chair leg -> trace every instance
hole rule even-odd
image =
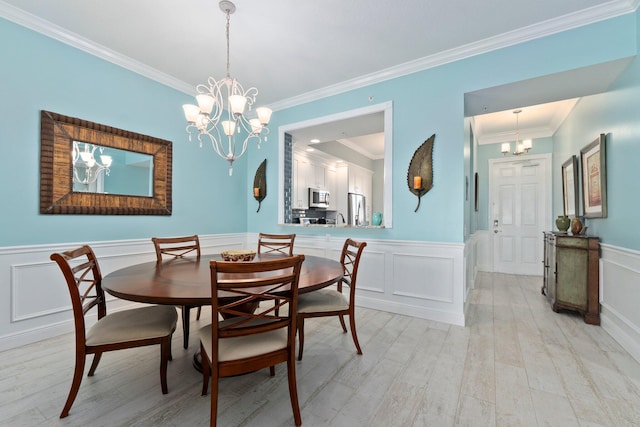
[[[189,336],[190,314],[190,307],[186,306],[182,306],[182,311],[183,335],[183,345],[184,349],[188,349]]]
[[[211,370],[211,395],[210,402],[211,400],[210,408],[210,426],[215,427],[217,423],[217,409],[218,397],[219,385],[218,368],[212,366],[210,372]]]
[[[167,378],[167,367],[170,353],[171,339],[171,335],[167,336],[161,342],[161,352],[160,371],[161,387],[163,395],[168,393]]]
[[[339,315],[339,320],[343,329],[343,332],[346,333],[347,331],[346,325],[344,320],[344,316],[343,315]]]
[[[275,366],[270,366],[270,375],[271,377],[275,376]]]
[[[294,417],[294,421],[296,426],[301,426],[302,422],[301,417],[298,399],[296,379],[294,356],[295,351],[293,348],[287,361],[287,368],[289,391],[292,408]]]
[[[201,363],[203,378],[203,386],[201,395],[206,397],[208,390],[208,384],[211,373],[211,367],[209,359],[201,344]]]
[[[71,407],[77,395],[82,379],[84,371],[86,354],[79,354],[76,350],[76,360],[74,373],[71,388],[64,407],[61,413],[60,418],[64,418],[68,416]]]
[[[95,353],[88,375],[89,377],[93,376],[101,359],[102,354],[100,351],[99,353]]]
[[[198,306],[197,311],[196,320],[200,320],[201,312],[202,307],[200,306]]]
[[[304,318],[299,316],[297,320],[297,327],[299,343],[298,357],[298,361],[302,360],[303,349],[304,345]]]
[[[362,355],[362,351],[360,346],[359,343],[356,332],[355,317],[353,313],[349,315],[351,333],[357,350],[357,354]]]
[[[172,347],[170,343],[169,347],[169,351],[168,360],[171,361],[173,360],[172,353]],[[171,344],[173,338],[173,332],[172,332],[169,339]]]

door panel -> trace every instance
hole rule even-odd
[[[493,225],[492,234],[494,271],[511,274],[542,275],[543,239],[542,233],[548,226],[546,218],[550,216],[550,181],[549,172],[550,156],[536,156],[535,158],[524,160],[498,160],[490,161],[491,184],[490,193],[491,201],[489,214]]]

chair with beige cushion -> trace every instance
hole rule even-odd
[[[269,367],[271,376],[275,374],[274,365],[287,362],[289,394],[296,426],[302,425],[297,393],[295,359],[296,309],[300,271],[305,255],[255,262],[210,262],[213,323],[200,331],[203,384],[202,395],[206,395],[211,377],[211,402],[210,425],[215,427],[217,418],[218,383],[219,378],[252,372]],[[276,308],[286,307],[286,314],[280,315],[276,313]],[[256,310],[247,310],[243,307],[256,307]],[[278,301],[275,307],[270,301]],[[258,304],[266,300],[267,304]]]
[[[338,316],[344,332],[347,332],[344,316],[349,316],[351,334],[357,350],[357,354],[363,354],[357,338],[355,320],[355,294],[358,269],[362,253],[367,244],[366,242],[358,242],[351,239],[346,239],[341,252],[340,261],[343,267],[343,277],[337,285],[336,289],[326,288],[304,294],[299,297],[297,320],[299,343],[298,361],[302,359],[304,343],[304,324],[306,318]],[[343,292],[343,284],[349,287],[348,298]]]
[[[160,380],[163,394],[167,394],[167,364],[171,357],[171,338],[177,323],[177,312],[173,306],[149,306],[107,314],[105,294],[102,288],[102,276],[95,254],[89,246],[84,246],[62,253],[53,253],[49,258],[56,262],[64,275],[70,295],[73,309],[75,332],[75,368],[71,388],[60,418],[66,417],[77,395],[82,380],[87,354],[95,354],[88,375],[93,377],[103,352],[150,345],[160,344]],[[97,323],[86,329],[85,317],[93,307],[97,307]]]
[[[259,233],[258,248],[258,254],[282,254],[292,256],[293,254],[293,248],[296,234],[277,234]],[[278,305],[277,299],[275,302],[276,306]],[[277,309],[276,310],[276,314],[278,314]]]
[[[170,259],[183,258],[187,256],[194,256],[199,259],[201,255],[199,238],[196,234],[191,236],[161,238],[153,237],[152,240],[156,254],[157,262],[162,262],[166,255]],[[195,306],[179,306],[182,310],[183,338],[183,348],[188,348],[189,333],[190,325],[190,309]],[[197,312],[196,319],[199,320],[201,313],[201,306],[197,306]]]

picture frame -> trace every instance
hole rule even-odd
[[[578,208],[579,204],[579,192],[578,169],[578,163],[577,156],[573,155],[562,164],[562,179],[563,197],[564,215],[570,217],[575,217],[579,216],[579,212]]]
[[[582,204],[584,217],[589,218],[603,218],[607,216],[606,166],[606,134],[601,134],[594,141],[582,148],[580,152],[582,175]]]

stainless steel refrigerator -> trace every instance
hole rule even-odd
[[[348,193],[348,224],[353,225],[366,225],[368,221],[366,217],[366,203],[365,196],[361,194],[353,193]]]

